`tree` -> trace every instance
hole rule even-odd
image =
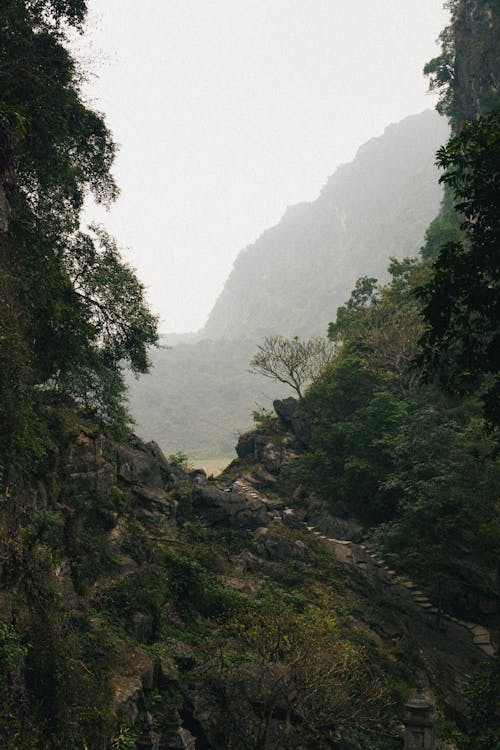
[[[227,626],[228,642],[221,649],[221,658],[218,666],[212,659],[199,670],[202,678],[224,708],[223,715],[221,745],[229,749],[262,750],[300,750],[305,747],[329,748],[334,747],[336,730],[341,726],[366,730],[376,735],[382,726],[390,728],[390,712],[391,702],[388,689],[372,671],[364,650],[341,638],[334,620],[310,608],[303,614],[277,600],[270,598],[265,605],[243,613]],[[239,645],[235,650],[235,637]]]
[[[428,327],[422,338],[423,352],[419,360],[429,378],[436,374],[448,390],[463,393],[472,393],[483,376],[489,377],[485,399],[489,418],[495,423],[500,424],[500,268],[498,253],[500,242],[500,110],[473,123],[466,123],[460,133],[438,152],[437,162],[445,171],[440,180],[452,190],[456,212],[460,215],[463,240],[444,243],[434,266],[434,273],[429,282],[417,289],[417,294],[423,305],[423,315]]]
[[[314,337],[306,341],[300,341],[298,337],[287,339],[278,335],[267,337],[262,344],[258,346],[258,350],[250,362],[250,372],[273,379],[288,385],[294,389],[301,400],[304,387],[320,375],[331,362],[333,358],[334,349],[328,340],[320,337]]]
[[[368,309],[377,303],[379,299],[379,290],[377,284],[377,279],[364,276],[357,280],[355,287],[345,305],[340,306],[337,310],[336,320],[328,325],[328,336],[330,340],[339,343],[351,337],[360,320],[367,314]]]
[[[86,106],[81,93],[83,73],[66,44],[69,27],[81,30],[86,14],[86,0],[5,0],[0,29],[0,261],[0,288],[3,322],[0,328],[0,346],[12,351],[17,361],[3,357],[0,366],[0,412],[7,414],[9,404],[19,399],[20,384],[29,389],[38,386],[57,388],[98,411],[109,423],[123,413],[124,384],[121,369],[127,364],[136,374],[148,370],[147,348],[157,342],[156,321],[144,300],[144,289],[131,268],[124,264],[113,241],[102,230],[80,232],[80,216],[85,197],[91,193],[97,201],[108,205],[118,193],[111,171],[116,148],[102,115]],[[4,455],[8,452],[8,434],[0,436]],[[33,389],[25,401],[36,401]],[[11,424],[20,419],[8,417]]]

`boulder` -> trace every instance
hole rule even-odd
[[[263,556],[270,560],[282,562],[287,562],[294,559],[304,560],[307,556],[307,550],[305,544],[299,540],[295,541],[266,529],[264,534],[262,529],[258,529],[255,534],[256,539],[256,543]]]
[[[168,687],[178,682],[179,676],[178,668],[173,658],[169,656],[164,656],[159,663],[159,681],[161,687]]]
[[[142,484],[151,487],[163,488],[164,484],[164,469],[162,472],[162,464],[152,452],[143,446],[137,448],[121,445],[115,445],[114,447],[117,466],[117,471],[118,477],[129,484],[136,485]]]
[[[145,448],[153,457],[158,465],[163,476],[164,481],[170,481],[172,478],[172,468],[165,456],[159,445],[155,441],[151,441],[145,444]]]
[[[293,397],[289,397],[285,399],[278,399],[273,402],[273,407],[276,413],[281,420],[285,427],[291,427],[291,419],[295,416],[299,403],[297,399]]]
[[[143,696],[143,687],[141,679],[138,675],[119,675],[114,678],[112,682],[114,691],[114,697],[112,707],[113,712],[126,726],[132,726],[138,718],[139,712],[139,703]]]
[[[256,435],[255,431],[250,431],[240,435],[235,449],[239,458],[255,457],[255,439]]]
[[[239,493],[222,491],[212,485],[202,484],[193,488],[193,507],[206,518],[210,524],[254,529],[265,524],[268,519],[267,514],[268,510],[264,501],[255,498],[247,499]]]

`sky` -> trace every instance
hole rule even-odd
[[[104,113],[120,150],[113,171],[122,193],[109,212],[89,204],[85,219],[102,222],[118,241],[125,259],[135,268],[146,287],[151,308],[160,316],[161,332],[187,332],[202,328],[239,251],[280,220],[287,206],[314,198],[338,165],[351,160],[361,144],[382,133],[386,125],[435,105],[422,73],[424,63],[437,54],[436,38],[449,17],[439,0],[140,0],[89,0],[90,15],[85,36],[74,44],[89,75],[84,91],[90,105]]]

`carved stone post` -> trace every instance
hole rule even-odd
[[[435,728],[434,705],[430,700],[426,698],[422,687],[418,687],[416,696],[412,698],[405,704],[404,729],[404,750],[435,750],[436,746]]]

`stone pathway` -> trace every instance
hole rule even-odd
[[[366,544],[357,544],[349,540],[341,540],[328,537],[313,526],[309,525],[302,521],[297,521],[304,530],[315,536],[333,547],[334,554],[340,561],[364,567],[369,563],[382,571],[385,575],[389,584],[402,587],[407,592],[413,603],[424,613],[438,615],[438,610],[424,593],[410,580],[400,576],[386,564],[384,560],[378,558],[375,551]],[[489,657],[495,657],[496,650],[491,638],[491,634],[485,627],[478,624],[461,620],[444,612],[440,612],[442,618],[462,628],[469,633],[474,645]],[[247,479],[240,477],[233,483],[232,490],[251,499],[259,499],[275,511],[275,517],[286,521],[295,517],[295,511],[282,501],[273,501],[257,491]]]

